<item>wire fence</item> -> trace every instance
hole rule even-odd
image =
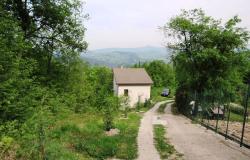
[[[222,101],[221,94],[218,95],[219,99],[218,98],[219,103],[210,103],[214,101],[212,101],[206,98],[206,94],[204,92],[201,96],[200,93],[197,97],[196,91],[192,96],[194,100],[189,103],[191,106],[191,110],[190,114],[192,119],[199,122],[208,129],[210,129],[222,135],[227,139],[230,139],[240,144],[240,146],[244,146],[250,149],[250,103],[249,99],[250,93],[250,84],[249,82],[246,92],[245,96],[243,100],[244,104],[240,105],[235,103],[229,103],[226,101]],[[199,103],[195,104],[197,99]],[[221,93],[223,92],[218,92]],[[198,112],[198,117],[197,115]]]
[[[247,111],[247,108],[241,108],[241,110],[237,109],[239,110],[232,109],[229,107],[225,108],[220,106],[221,107],[210,108],[205,111],[201,112],[199,118],[198,118],[200,123],[208,129],[214,130],[216,132],[224,136],[226,138],[224,139],[229,139],[239,143],[240,145],[250,149],[250,128],[249,111]]]

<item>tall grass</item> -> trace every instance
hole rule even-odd
[[[50,133],[50,139],[56,143],[59,149],[58,153],[63,150],[65,154],[68,154],[67,157],[73,157],[71,159],[105,159],[109,158],[130,159],[135,159],[137,156],[137,142],[136,140],[140,121],[140,117],[138,113],[128,113],[128,119],[121,119],[117,116],[115,119],[114,127],[120,130],[120,134],[112,136],[107,136],[104,131],[102,118],[100,115],[91,113],[93,114],[75,114],[59,122],[57,127],[53,129]],[[50,148],[56,148],[51,146]]]

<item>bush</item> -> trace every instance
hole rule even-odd
[[[118,97],[116,97],[110,96],[105,99],[105,103],[103,109],[102,108],[103,112],[103,116],[104,128],[106,131],[110,131],[113,127],[113,124],[114,114],[117,113],[119,106],[120,108],[119,104]]]
[[[8,160],[17,159],[15,158],[16,156],[16,152],[17,146],[15,142],[14,144],[14,139],[12,137],[4,136],[3,136],[1,140],[0,138],[0,159],[3,160]]]
[[[230,107],[230,111],[236,114],[243,115],[244,113],[244,108],[241,106],[236,104],[232,104],[231,102]]]
[[[136,107],[137,112],[141,111],[139,110],[145,105],[143,103],[137,102]]]
[[[104,123],[104,127],[106,131],[110,131],[113,127],[113,117],[111,111],[108,109],[107,108],[104,112],[104,118],[103,119]]]
[[[0,155],[1,155],[7,151],[9,148],[10,150],[11,145],[12,146],[14,139],[11,137],[6,136],[2,137],[2,138],[0,142],[0,152],[1,150]]]
[[[187,86],[178,86],[178,87],[175,94],[175,104],[178,111],[179,112],[187,116],[191,115],[190,114],[191,107],[189,105],[190,99],[189,99]]]
[[[143,106],[146,108],[151,107],[151,103],[150,99],[146,99]]]

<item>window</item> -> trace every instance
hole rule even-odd
[[[128,96],[128,89],[124,89],[124,96]]]

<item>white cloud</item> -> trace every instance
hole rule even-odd
[[[218,18],[227,19],[238,14],[243,21],[240,25],[250,29],[250,18],[248,9],[250,5],[250,0],[176,0],[104,0],[85,0],[86,4],[86,12],[90,14],[90,20],[86,22],[87,32],[86,34],[87,40],[90,44],[89,49],[116,47],[136,47],[148,45],[155,45],[160,46],[163,42],[163,36],[156,28],[163,25],[173,16],[179,14],[181,9],[186,9],[201,8],[205,10],[208,15]]]

